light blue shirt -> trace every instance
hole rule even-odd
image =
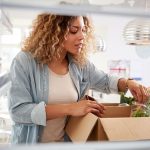
[[[41,65],[35,61],[35,60],[29,53],[21,51],[14,59],[10,70],[11,86],[9,94],[9,109],[11,117],[13,121],[12,132],[12,144],[31,143],[38,143],[43,127],[46,126],[46,117],[45,106],[48,102],[49,80],[49,76],[48,65]],[[88,61],[86,65],[82,68],[75,64],[71,56],[68,54],[69,66],[69,72],[77,91],[78,95],[78,100],[84,96],[88,89],[93,89],[101,92],[108,93],[118,93],[118,89],[117,85],[119,77],[112,76],[107,74],[102,71],[96,69],[92,63]]]

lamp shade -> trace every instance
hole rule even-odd
[[[101,52],[105,51],[106,46],[104,41],[102,37],[101,36],[97,36],[96,39],[96,50],[97,52]]]
[[[123,34],[125,40],[127,44],[132,45],[150,45],[150,20],[146,19],[137,19],[135,20],[134,20],[130,22],[125,26]]]

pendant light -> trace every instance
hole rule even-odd
[[[126,25],[124,29],[123,35],[125,40],[127,44],[132,45],[150,45],[150,19],[146,19],[142,18],[143,19],[137,19],[133,20]],[[146,7],[146,11],[147,9],[147,0],[145,1]]]
[[[95,40],[96,38],[96,52],[104,52],[106,48],[106,46],[105,42],[101,36],[96,36]]]

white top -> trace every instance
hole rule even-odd
[[[70,76],[69,71],[67,74],[63,75],[59,75],[55,73],[49,69],[50,73],[49,74],[49,85],[52,85],[50,86],[49,87],[49,95],[48,104],[63,104],[75,102],[77,101],[77,96],[78,98],[77,92]],[[40,142],[47,143],[45,142],[50,142],[63,141],[64,132],[64,128],[66,123],[66,117],[62,117],[60,118],[49,120],[47,121],[46,126],[43,131]]]

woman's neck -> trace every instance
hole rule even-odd
[[[61,74],[62,75],[67,73],[69,69],[68,68],[68,63],[69,65],[68,60],[66,57],[66,55],[60,55],[62,56],[58,59],[52,59],[51,63],[48,64],[48,66],[51,70],[57,74]]]

